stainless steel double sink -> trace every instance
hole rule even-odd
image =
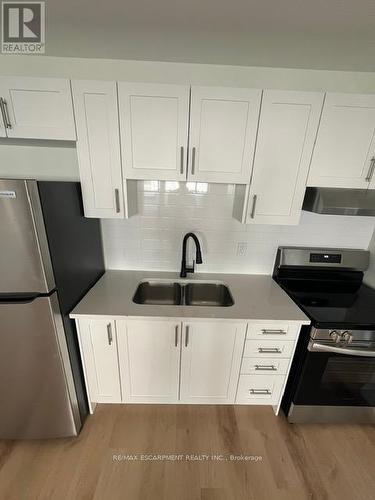
[[[150,280],[141,282],[138,286],[132,301],[138,304],[157,305],[203,306],[225,307],[232,306],[234,303],[230,290],[225,284],[218,282],[207,282],[197,281],[193,282],[163,281]]]

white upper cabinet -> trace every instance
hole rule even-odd
[[[192,86],[191,93],[190,132],[189,143],[190,147],[188,179],[199,181],[225,183],[248,183],[250,178],[256,138],[262,90],[247,89],[243,88],[205,87]]]
[[[131,83],[119,82],[118,86],[122,157],[125,177],[131,179],[186,180],[189,108],[189,87],[180,85]]]
[[[271,224],[298,224],[303,201],[311,156],[316,135],[324,96],[322,93],[309,92],[266,90],[263,96],[259,127],[252,179],[250,185],[246,219],[246,223]]]
[[[357,188],[365,188],[369,187],[373,172],[375,151],[375,95],[361,95],[337,93],[327,93],[318,134],[311,165],[308,185],[315,186]]]
[[[179,391],[180,342],[180,321],[138,320],[133,321],[117,321],[119,340],[119,358],[124,402],[153,403],[174,403],[178,401]]]
[[[183,324],[181,363],[180,399],[182,403],[214,404],[234,404],[246,330],[246,324],[241,323],[215,322],[206,322],[191,322]]]
[[[120,145],[116,83],[100,81],[73,81],[72,86],[77,132],[77,148],[80,176],[86,217],[117,218],[124,218],[123,188]]]
[[[1,109],[2,113],[0,131],[0,136],[12,138],[31,139],[64,140],[75,141],[76,137],[70,83],[68,79],[3,77],[0,80],[0,97],[2,101]]]

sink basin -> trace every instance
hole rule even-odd
[[[226,307],[231,306],[235,303],[227,286],[223,284],[211,283],[188,283],[185,288],[185,304],[192,306],[209,306]]]
[[[138,286],[132,301],[139,304],[155,305],[208,306],[225,307],[232,306],[234,303],[232,296],[227,286],[221,283],[203,282],[191,282],[161,281],[142,281]]]
[[[132,301],[138,304],[159,305],[181,305],[182,291],[180,284],[175,282],[157,282],[147,281],[139,284]]]

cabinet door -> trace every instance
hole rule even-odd
[[[116,82],[80,81],[72,81],[72,87],[77,129],[77,150],[80,176],[86,217],[117,218],[124,218],[123,190],[117,100]]]
[[[300,217],[313,147],[318,127],[323,100],[323,94],[310,92],[284,91],[271,91],[264,91],[252,179],[249,192],[247,223],[272,224],[298,224]]]
[[[121,392],[117,350],[117,341],[114,321],[100,320],[79,320],[79,328],[80,342],[82,353],[89,401],[95,403],[116,403],[121,402]]]
[[[125,178],[134,179],[185,180],[187,156],[189,100],[189,87],[177,85],[131,83],[119,82],[119,102],[122,152]]]
[[[246,329],[246,325],[222,322],[209,322],[191,322],[183,324],[181,367],[180,399],[182,403],[215,404],[234,404]]]
[[[367,188],[369,184],[369,173],[371,173],[371,160],[375,155],[375,95],[364,95],[327,93],[311,165],[308,183],[311,186],[342,187],[353,188]]]
[[[175,321],[143,320],[132,320],[128,321],[118,321],[120,370],[123,390],[123,397],[125,402],[144,403],[174,403],[178,402],[179,382],[180,347],[180,323]]]
[[[48,78],[24,78],[2,77],[0,81],[0,95],[5,101],[7,120],[9,124],[6,135],[11,138],[36,139],[59,140],[66,140],[75,141],[76,137],[71,92],[69,80]]]
[[[189,156],[189,180],[224,183],[246,183],[250,181],[261,99],[261,90],[233,88],[205,87],[199,87],[193,86],[191,90],[191,101],[190,134],[189,141],[191,154]]]

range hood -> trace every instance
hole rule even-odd
[[[308,211],[320,214],[344,215],[357,216],[375,216],[375,190],[359,189],[320,188],[312,187],[307,187],[302,209]]]

